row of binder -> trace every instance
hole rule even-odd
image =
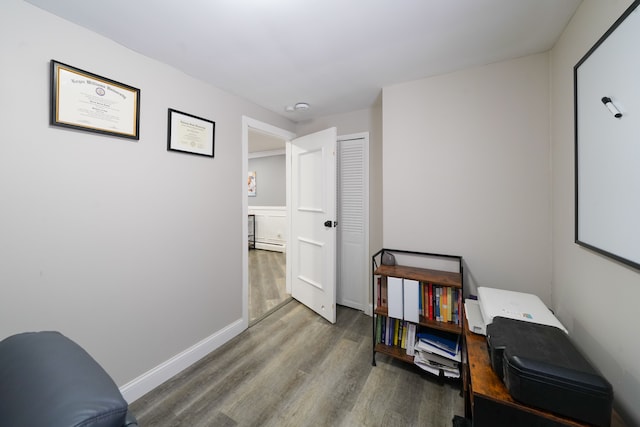
[[[387,279],[388,297],[387,295],[388,313],[389,317],[406,320],[410,322],[419,323],[420,310],[419,306],[420,302],[419,295],[419,281],[389,276]]]

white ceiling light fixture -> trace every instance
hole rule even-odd
[[[306,111],[310,109],[310,105],[307,103],[303,102],[299,102],[294,105],[293,106],[289,105],[285,107],[285,111],[290,113],[293,112],[302,112]]]

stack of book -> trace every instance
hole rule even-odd
[[[461,320],[460,316],[462,303],[462,290],[446,286],[442,286],[427,282],[419,282],[419,286],[417,291],[417,295],[413,295],[418,301],[418,305],[419,315],[427,319],[436,321],[461,325]],[[377,298],[376,302],[378,307],[388,307],[389,291],[387,282],[383,281],[378,277],[376,294]],[[405,288],[404,293],[408,292]]]
[[[420,285],[419,302],[420,314],[427,319],[456,324],[461,325],[461,318],[460,320],[462,291],[458,289],[421,282]]]
[[[436,375],[442,375],[449,378],[460,378],[461,353],[460,344],[460,335],[433,329],[420,328],[418,332],[416,324],[385,316],[377,316],[375,342],[404,349],[407,355],[414,357],[414,363],[422,369]]]
[[[445,332],[436,330],[428,330],[417,334],[414,349],[414,363],[422,369],[436,375],[442,375],[449,378],[460,378],[460,370],[459,365],[461,361],[460,342],[460,335]]]
[[[377,316],[376,325],[376,343],[381,343],[390,346],[396,346],[406,350],[407,355],[413,355],[413,348],[415,344],[416,334],[416,324],[409,322],[385,316]]]

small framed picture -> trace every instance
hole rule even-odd
[[[50,121],[51,125],[139,140],[139,120],[140,90],[135,88],[62,63],[51,59],[51,98]]]
[[[256,194],[257,187],[256,176],[256,172],[251,170],[248,174],[248,196],[251,197],[255,197],[257,193]]]
[[[167,151],[174,151],[210,157],[214,157],[215,122],[199,117],[172,109],[168,109],[168,132]]]

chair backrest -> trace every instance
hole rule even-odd
[[[67,427],[71,426],[114,427],[124,427],[127,416],[128,406],[115,383],[102,367],[80,346],[58,332],[32,332],[17,334],[0,341],[0,418],[2,425],[20,426]]]

